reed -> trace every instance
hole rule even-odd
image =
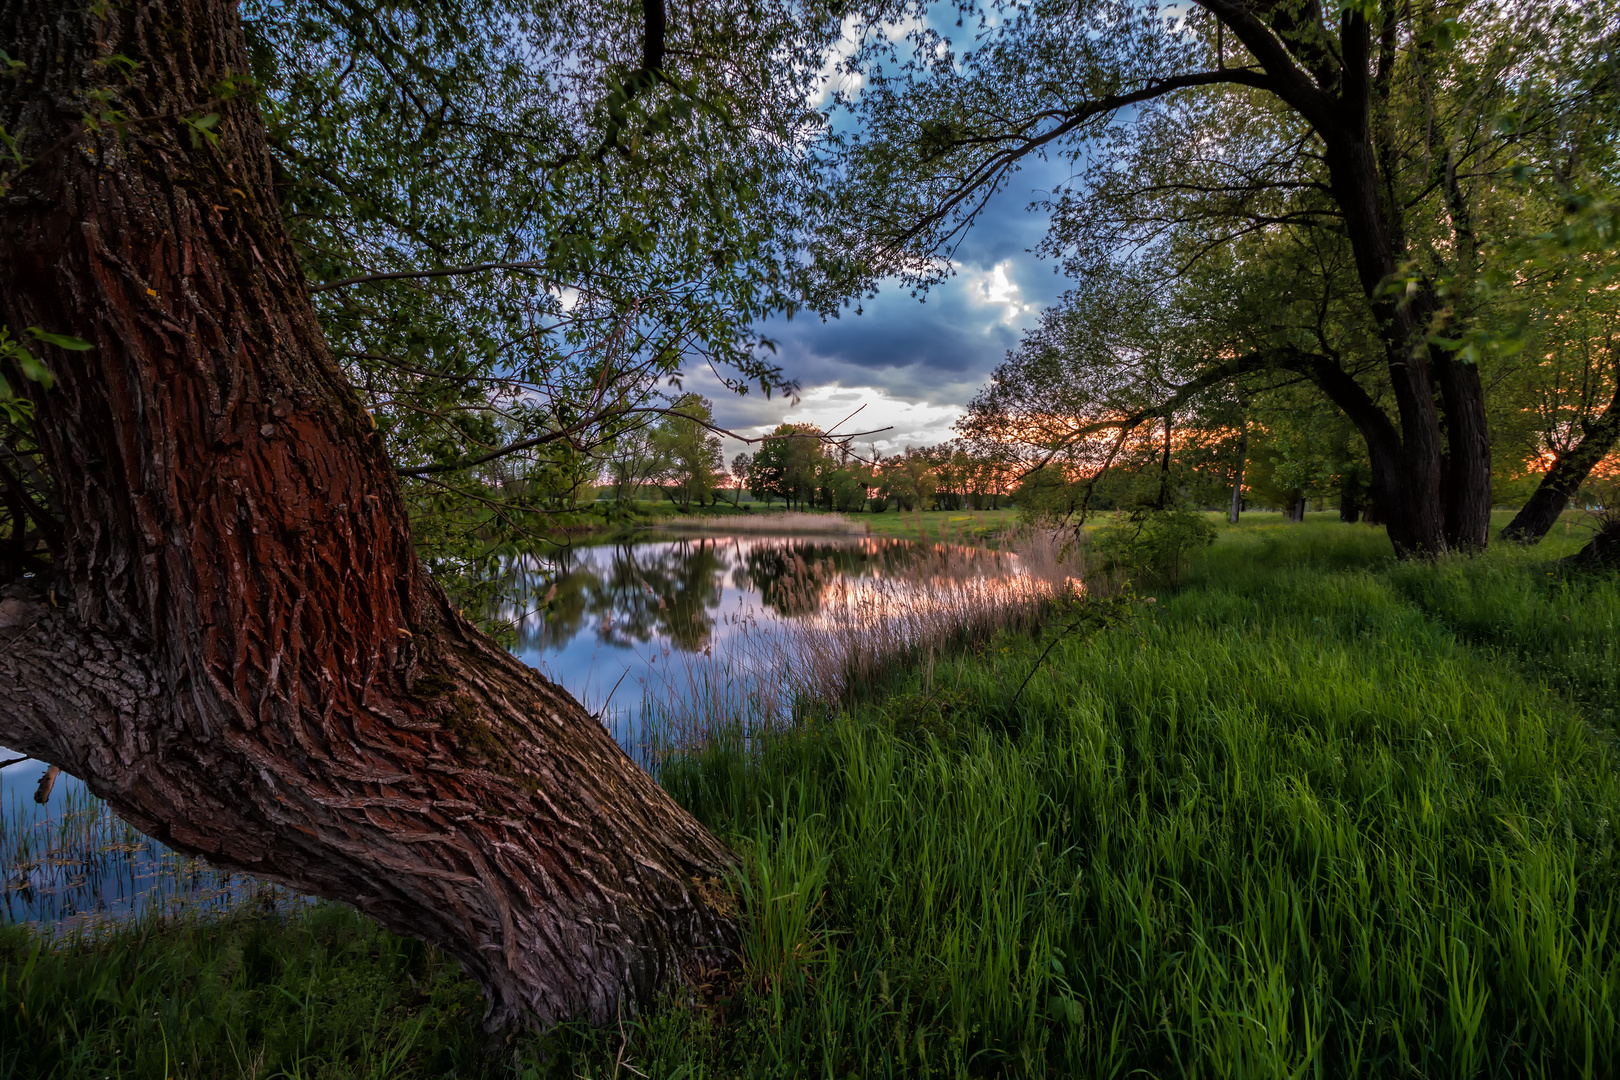
[[[683,531],[709,531],[736,534],[760,533],[774,535],[797,534],[864,535],[870,531],[866,526],[838,513],[810,513],[786,511],[756,511],[742,514],[732,513],[717,515],[672,517],[656,522],[659,529]]]

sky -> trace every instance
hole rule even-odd
[[[952,275],[919,298],[898,281],[885,285],[875,297],[846,309],[840,318],[824,321],[812,314],[774,320],[761,329],[777,343],[776,361],[802,386],[797,404],[753,393],[738,397],[705,372],[687,380],[685,387],[712,399],[717,425],[756,437],[783,422],[809,422],[828,430],[863,405],[861,413],[836,430],[847,432],[889,429],[854,441],[857,452],[892,454],[911,446],[933,445],[956,437],[952,427],[995,368],[1068,284],[1032,252],[1048,228],[1047,214],[1029,205],[1069,178],[1071,166],[1064,161],[1029,161],[988,204],[955,252]],[[847,93],[859,94],[861,78],[835,74],[837,55],[823,68],[823,103],[836,83]],[[724,459],[757,449],[727,438]],[[846,36],[845,53],[855,45],[852,37]]]
[[[875,297],[845,310],[840,318],[823,321],[813,315],[774,320],[762,328],[777,344],[776,361],[802,386],[797,405],[778,397],[732,394],[706,372],[687,379],[685,387],[712,399],[718,426],[753,435],[763,434],[783,422],[811,422],[827,430],[864,404],[865,408],[839,431],[891,430],[854,440],[857,451],[892,454],[908,446],[932,445],[955,437],[952,426],[997,365],[1069,283],[1053,271],[1053,263],[1030,252],[1047,230],[1047,216],[1029,204],[1067,177],[1067,164],[1033,162],[993,199],[958,248],[953,263],[955,274],[918,299],[899,283],[886,284]],[[725,439],[726,461],[740,451],[757,449]]]

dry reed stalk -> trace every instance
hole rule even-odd
[[[865,535],[868,527],[841,514],[823,513],[815,514],[783,511],[709,517],[679,517],[658,523],[658,528],[667,529],[741,533]]]

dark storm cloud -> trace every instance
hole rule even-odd
[[[957,246],[951,258],[956,274],[932,288],[922,303],[899,284],[887,285],[876,297],[863,302],[858,316],[853,305],[839,318],[823,322],[813,319],[776,320],[763,329],[778,342],[778,362],[807,389],[832,384],[874,387],[906,400],[963,406],[1010,349],[1016,347],[1022,330],[1035,324],[1041,308],[1052,302],[1065,285],[1048,264],[1029,253],[1046,232],[1047,216],[1029,204],[1067,176],[1067,164],[1035,162],[994,198]]]

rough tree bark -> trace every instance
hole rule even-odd
[[[92,8],[86,0],[0,0],[0,48],[23,65],[0,82],[0,121],[30,165],[12,173],[0,223],[0,323],[76,335],[94,343],[87,353],[45,349],[56,384],[28,390],[66,521],[51,573],[10,581],[0,611],[0,742],[67,769],[142,831],[214,863],[353,904],[391,928],[446,948],[488,992],[491,1026],[582,1017],[603,1022],[736,944],[719,878],[731,863],[726,849],[657,787],[573,699],[477,632],[449,603],[415,559],[398,486],[369,418],[329,357],[273,198],[261,119],[250,97],[219,101],[225,78],[248,71],[243,38],[231,0],[134,0]],[[218,111],[217,140],[192,135],[182,118]],[[125,135],[81,120],[111,107],[125,113]]]

